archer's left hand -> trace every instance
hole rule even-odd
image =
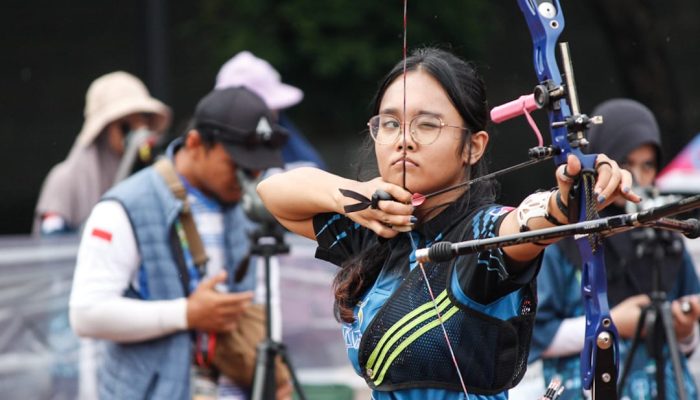
[[[611,204],[614,200],[621,197],[627,200],[637,203],[642,199],[631,190],[633,179],[630,172],[619,167],[616,161],[612,160],[604,154],[598,154],[596,161],[597,178],[595,182],[594,193],[594,199],[597,204],[597,209],[600,210]],[[567,206],[568,196],[569,192],[574,181],[574,177],[580,173],[581,169],[581,164],[578,158],[573,155],[569,155],[567,159],[567,163],[558,167],[556,173],[556,177],[562,201]]]

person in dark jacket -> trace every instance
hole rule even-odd
[[[608,283],[608,299],[611,309],[611,315],[620,335],[620,358],[622,366],[633,339],[642,308],[650,304],[649,294],[653,289],[652,259],[646,251],[652,246],[664,246],[665,252],[662,262],[660,289],[666,292],[671,305],[678,348],[671,350],[689,354],[697,346],[699,338],[697,321],[700,314],[700,304],[695,296],[700,290],[695,268],[678,235],[658,231],[651,242],[638,240],[640,231],[630,231],[604,239]],[[583,349],[585,326],[585,319],[580,289],[581,281],[581,259],[573,239],[566,239],[545,250],[542,268],[537,280],[539,302],[531,348],[530,363],[542,357],[545,383],[557,375],[561,377],[567,388],[562,399],[578,399],[584,397],[579,369],[579,354]],[[639,188],[636,193],[651,191],[661,159],[661,144],[659,128],[651,111],[643,105],[631,99],[612,99],[601,104],[594,110],[593,115],[602,115],[605,123],[592,127],[589,133],[589,152],[606,154],[632,173]],[[655,361],[642,344],[637,350],[622,393],[625,399],[656,399]],[[666,351],[665,376],[666,399],[678,399],[670,357]],[[681,357],[687,398],[697,399],[697,390],[683,357]],[[625,202],[618,201],[601,212],[601,216],[625,213]],[[681,301],[690,307],[685,313],[681,309]]]

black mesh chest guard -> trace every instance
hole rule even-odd
[[[438,388],[457,391],[463,391],[433,304],[419,267],[415,267],[406,277],[403,283],[376,314],[363,334],[359,350],[359,359],[363,376],[371,388],[380,391],[414,388]],[[457,258],[457,264],[426,264],[425,269],[461,372],[470,393],[479,394],[496,394],[513,387],[521,380],[525,371],[536,306],[535,285],[534,281],[524,288],[525,293],[520,308],[520,315],[504,321],[460,305],[453,297],[449,288],[449,280],[452,268],[477,268],[475,255]]]

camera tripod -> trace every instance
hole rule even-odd
[[[270,263],[272,255],[289,253],[289,245],[284,242],[284,232],[282,227],[275,222],[262,222],[258,230],[253,233],[253,242],[251,253],[264,257],[266,297],[266,334],[265,339],[257,345],[256,364],[251,396],[251,400],[275,400],[277,387],[275,373],[275,362],[278,356],[287,367],[295,390],[301,400],[305,399],[302,389],[288,356],[286,347],[283,343],[272,340],[271,290]]]
[[[661,265],[668,254],[679,254],[682,249],[679,239],[669,231],[657,230],[650,228],[645,228],[632,232],[632,237],[636,244],[637,255],[641,257],[650,257],[652,272],[652,290],[649,295],[651,303],[642,309],[630,349],[625,361],[623,371],[618,384],[618,392],[621,396],[630,368],[644,331],[646,335],[646,342],[650,355],[654,358],[656,367],[655,376],[657,387],[657,399],[666,400],[665,370],[666,366],[664,351],[665,346],[671,358],[674,378],[677,388],[678,399],[683,400],[687,398],[684,384],[683,375],[675,332],[673,326],[673,318],[671,310],[671,305],[661,285]]]

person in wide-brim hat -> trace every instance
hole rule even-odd
[[[83,125],[67,158],[52,169],[45,180],[37,204],[33,229],[33,234],[76,231],[105,191],[112,186],[124,154],[126,139],[130,133],[147,130],[152,136],[160,135],[170,126],[172,115],[170,108],[160,101],[152,97],[144,84],[136,77],[126,72],[116,71],[102,76],[93,81],[87,91]]]
[[[84,112],[85,120],[76,142],[82,146],[86,146],[93,142],[108,124],[131,114],[140,113],[150,114],[148,126],[153,132],[163,132],[169,125],[171,121],[171,112],[170,108],[158,100],[150,96],[148,90],[140,80],[127,72],[117,71],[103,76],[95,80],[90,86],[86,95],[86,104]]]

